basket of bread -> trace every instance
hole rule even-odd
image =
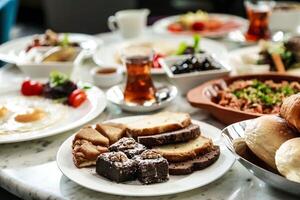
[[[300,195],[300,111],[300,94],[296,94],[284,99],[279,115],[266,115],[250,120],[242,121],[231,125],[225,128],[222,132],[227,147],[247,169],[257,177],[272,186],[281,190],[298,195]]]

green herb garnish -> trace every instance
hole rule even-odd
[[[181,42],[178,47],[177,52],[176,50],[176,55],[180,55],[184,54],[184,53],[188,46],[187,43],[183,42]]]
[[[194,51],[196,53],[200,50],[199,46],[201,37],[199,35],[195,35],[193,36],[194,42],[194,47],[193,45]]]
[[[69,77],[67,75],[57,71],[54,71],[50,73],[49,82],[51,87],[55,87],[61,85],[62,85],[66,82],[69,81]]]
[[[61,42],[61,46],[66,47],[68,47],[70,45],[69,36],[66,32],[63,36],[63,38]]]

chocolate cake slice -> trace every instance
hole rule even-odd
[[[168,165],[168,161],[164,158],[158,153],[152,150],[146,150],[141,154],[139,155],[134,157],[133,160],[137,161],[138,165],[137,172],[137,176],[139,181],[144,184],[148,184],[164,182],[168,180],[169,178]]]
[[[116,152],[120,151],[125,153],[128,157],[128,158],[132,158],[133,156],[138,155],[143,152],[147,148],[143,145],[138,143],[132,138],[129,138],[126,137],[122,138],[118,141],[109,147],[109,151],[113,151]]]
[[[198,125],[192,124],[187,127],[183,129],[178,130],[164,133],[162,134],[146,136],[140,136],[137,138],[139,143],[140,143],[148,147],[164,145],[165,144],[172,144],[176,143],[185,142],[192,139],[196,138],[201,135],[200,131],[200,127]]]
[[[218,160],[218,159],[220,155],[220,150],[219,146],[214,146],[210,151],[195,158],[191,160],[183,162],[175,163],[170,163],[169,166],[169,173],[172,175],[183,175],[190,174],[195,171],[204,169],[211,165]]]
[[[107,152],[109,153],[104,153],[100,155],[97,159],[96,166],[96,172],[100,175],[105,177],[111,180],[120,183],[118,182],[123,182],[133,180],[136,178],[137,162],[133,160],[128,158],[123,152]]]

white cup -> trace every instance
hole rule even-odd
[[[299,31],[300,23],[300,4],[296,2],[278,2],[275,7],[270,17],[270,29],[273,31],[280,31],[293,32],[297,32]],[[285,7],[285,9],[279,9],[281,5]]]
[[[134,38],[140,36],[143,32],[146,26],[147,20],[147,18],[150,12],[148,9],[132,9],[130,10],[124,10],[116,12],[114,16],[110,16],[108,19],[108,27],[113,31],[119,30],[121,34],[124,38]]]

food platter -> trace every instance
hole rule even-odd
[[[238,24],[239,24],[237,27],[233,28],[224,28],[223,31],[220,27],[220,30],[216,31],[205,31],[207,32],[201,31],[197,32],[191,31],[185,31],[173,33],[167,30],[168,24],[169,26],[172,22],[173,23],[179,19],[180,15],[172,16],[161,19],[154,23],[153,28],[156,33],[167,35],[166,34],[188,35],[192,35],[193,34],[198,33],[204,36],[205,37],[209,37],[214,38],[226,36],[230,32],[239,30],[240,31],[244,31],[247,29],[248,23],[246,19],[239,17],[231,15],[223,14],[212,14],[214,13],[208,15],[211,17],[219,19],[222,21],[233,21]]]
[[[155,36],[150,38],[146,37],[142,39],[136,39],[123,42],[113,43],[103,46],[99,47],[95,52],[93,58],[96,64],[103,66],[116,66],[123,67],[120,61],[120,52],[123,47],[134,44],[152,43],[156,46],[163,46],[160,44],[164,44],[162,51],[172,52],[176,52],[180,43],[185,42],[189,44],[193,44],[193,38],[189,36],[179,36],[167,37],[169,38],[159,36]],[[215,41],[210,40],[205,38],[201,38],[200,44],[200,48],[207,52],[212,54],[218,59],[222,60],[226,60],[227,55],[227,51],[225,47],[221,44]],[[151,72],[154,74],[165,74],[164,70],[161,68],[152,68]]]
[[[58,134],[73,129],[82,125],[88,122],[98,116],[102,112],[103,112],[106,106],[106,101],[105,94],[101,90],[96,87],[90,88],[87,92],[87,101],[82,104],[79,108],[73,108],[63,105],[56,105],[59,103],[55,103],[48,101],[41,97],[25,97],[21,95],[18,88],[9,87],[11,88],[3,88],[0,93],[1,95],[0,99],[1,103],[12,100],[16,101],[20,101],[27,102],[22,104],[30,106],[30,105],[39,104],[39,106],[49,107],[53,107],[52,112],[56,112],[62,114],[63,116],[47,126],[28,132],[8,134],[0,135],[0,143],[11,143],[16,142],[27,141],[50,136]],[[61,110],[54,111],[57,109],[63,109]]]
[[[214,143],[219,145],[221,150],[221,154],[219,159],[214,164],[207,168],[193,173],[189,175],[175,176],[170,176],[170,180],[164,183],[160,183],[149,185],[140,185],[137,181],[121,183],[115,183],[101,177],[94,172],[93,168],[83,168],[79,169],[75,167],[72,158],[72,142],[74,138],[74,135],[68,138],[61,146],[57,154],[57,164],[63,174],[73,181],[82,186],[95,191],[102,192],[110,194],[126,196],[157,196],[177,193],[186,191],[206,185],[218,179],[219,178],[230,169],[234,162],[234,158],[230,154],[229,150],[227,150],[222,142],[221,137],[219,133],[219,129],[205,123],[193,120],[194,124],[200,125],[202,134],[212,139]],[[118,123],[128,123],[142,118],[144,116],[135,116],[133,117],[129,117],[112,120],[111,122]]]
[[[299,82],[300,78],[297,76],[287,75],[275,73],[267,73],[263,74],[259,74],[245,75],[235,76],[209,81],[189,91],[187,95],[187,99],[192,106],[208,110],[212,115],[220,121],[226,124],[230,124],[236,122],[254,118],[261,116],[263,114],[247,112],[227,107],[222,106],[214,102],[213,99],[222,88],[227,87],[227,85],[237,80],[248,80],[252,79],[265,80],[272,80],[276,82],[287,81],[294,81]]]

